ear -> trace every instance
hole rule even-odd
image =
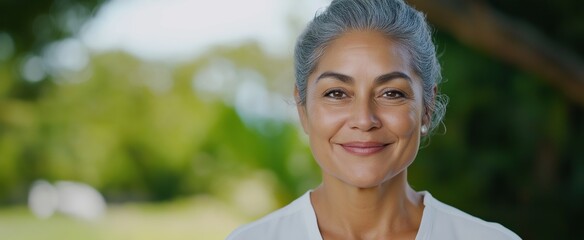
[[[310,134],[309,133],[308,123],[306,110],[306,105],[300,103],[300,98],[299,94],[298,89],[296,86],[294,89],[294,95],[296,106],[298,113],[301,125],[302,125],[303,130],[306,134]]]

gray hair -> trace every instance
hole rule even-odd
[[[437,59],[436,52],[431,36],[431,30],[422,13],[412,8],[401,0],[333,0],[329,7],[313,19],[298,38],[294,54],[296,85],[299,95],[296,100],[297,104],[304,105],[306,101],[306,92],[308,77],[314,70],[320,57],[329,43],[343,34],[351,30],[369,30],[378,31],[407,49],[412,59],[411,67],[422,80],[424,93],[423,100],[426,111],[431,112],[429,130],[434,130],[441,121],[444,115],[447,103],[447,97],[434,92],[434,87],[439,85],[442,80],[440,64]]]

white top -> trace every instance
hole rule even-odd
[[[462,239],[485,240],[497,239],[498,240],[516,240],[521,238],[511,231],[499,224],[485,221],[470,215],[443,203],[433,198],[431,194],[427,192],[423,192],[425,209],[424,207],[421,223],[415,240],[451,240]],[[288,205],[256,221],[240,227],[230,234],[226,240],[297,240],[301,239],[312,240],[322,240],[317,223],[317,219],[310,200],[310,191]]]

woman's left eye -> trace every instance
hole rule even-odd
[[[404,98],[405,96],[405,94],[399,91],[395,90],[390,90],[383,93],[382,96],[386,98],[393,99]]]

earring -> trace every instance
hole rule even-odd
[[[428,127],[426,125],[422,125],[421,128],[421,133],[424,135],[426,135],[428,131]]]

